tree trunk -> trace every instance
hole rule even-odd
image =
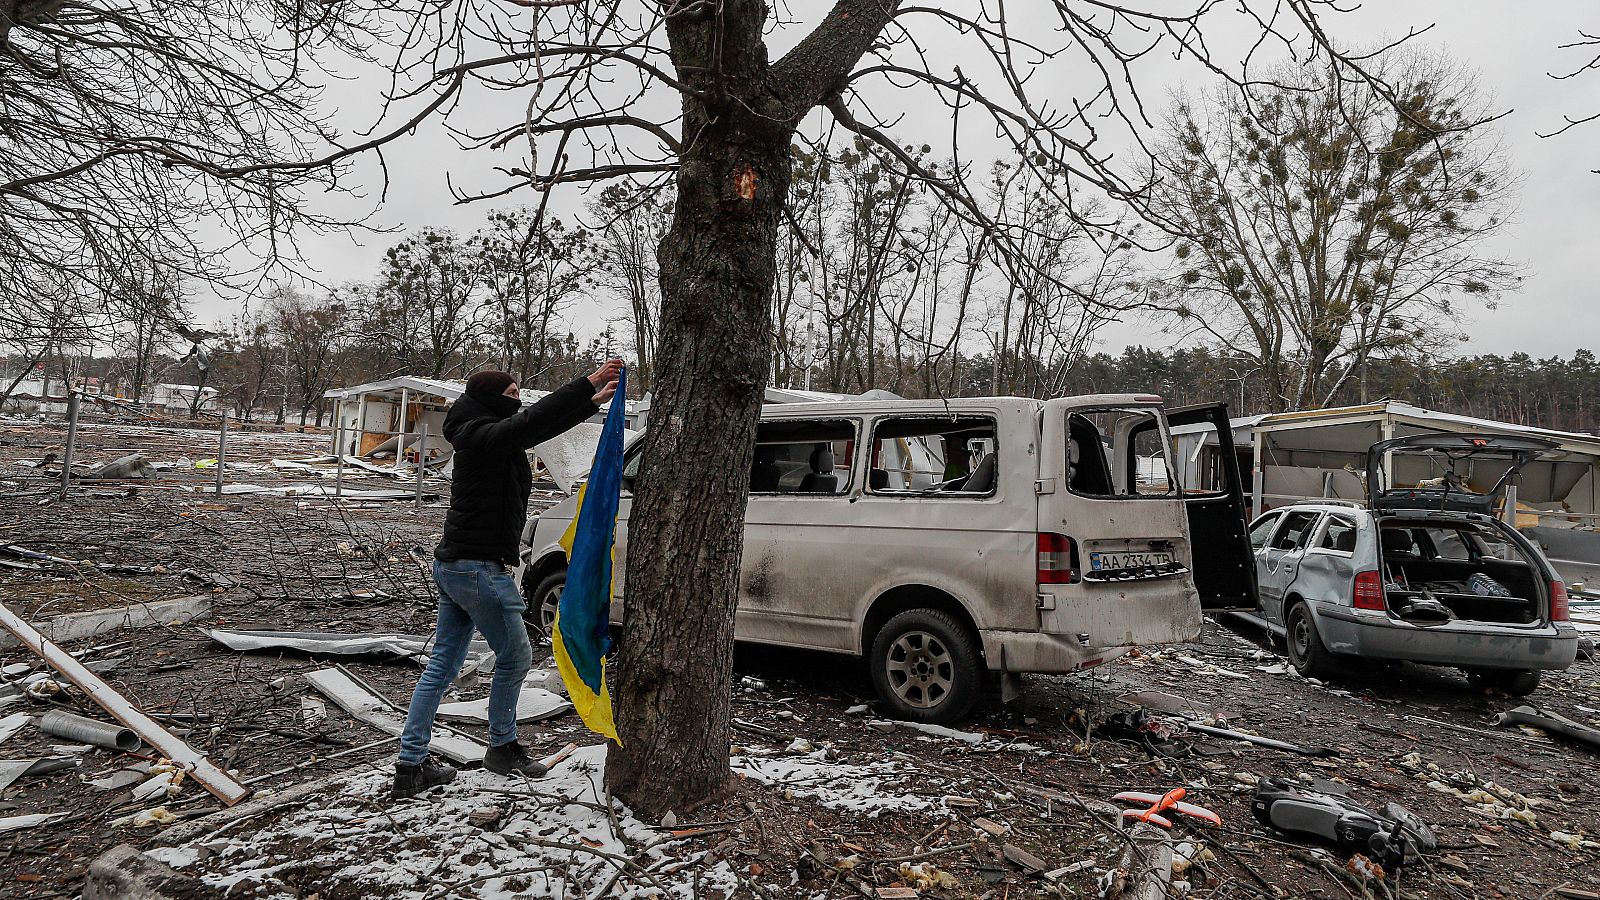
[[[730,708],[734,614],[754,435],[768,373],[779,217],[788,192],[790,128],[772,118],[759,89],[767,70],[760,15],[737,14],[730,11],[720,30],[681,22],[688,35],[674,33],[674,48],[691,62],[718,52],[717,65],[752,76],[742,85],[729,73],[726,82],[750,93],[731,103],[685,103],[684,135],[694,135],[681,158],[674,219],[658,250],[662,303],[654,376],[655,398],[629,526],[626,637],[622,639],[613,695],[622,747],[611,747],[606,770],[606,786],[650,822],[669,810],[682,811],[723,793],[729,784]]]

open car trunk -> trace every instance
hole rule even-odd
[[[1379,531],[1386,604],[1397,616],[1421,625],[1458,621],[1531,624],[1544,619],[1545,591],[1541,567],[1520,546],[1506,537],[1494,521],[1384,520]]]

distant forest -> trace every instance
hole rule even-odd
[[[1371,360],[1363,396],[1361,378],[1352,378],[1337,392],[1334,405],[1350,405],[1386,398],[1404,400],[1426,408],[1567,431],[1600,432],[1596,398],[1600,396],[1600,362],[1592,351],[1580,349],[1569,358],[1536,359],[1522,352],[1504,356],[1489,354],[1437,360]],[[1173,405],[1227,400],[1234,416],[1271,411],[1253,373],[1239,363],[1205,349],[1167,351],[1132,346],[1118,355],[1094,353],[1068,369],[1068,393],[1155,391]]]

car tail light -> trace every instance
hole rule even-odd
[[[1037,536],[1037,583],[1042,584],[1078,584],[1079,578],[1076,544],[1070,537],[1058,534],[1040,532]]]
[[[1377,570],[1360,572],[1355,576],[1353,588],[1353,604],[1355,608],[1370,610],[1385,610],[1386,604],[1381,575]]]
[[[1569,621],[1569,599],[1566,587],[1563,581],[1557,579],[1550,581],[1550,621],[1555,622],[1564,622]]]

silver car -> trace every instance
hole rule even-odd
[[[1339,503],[1299,503],[1265,512],[1252,523],[1249,535],[1256,562],[1260,615],[1274,631],[1284,634],[1291,663],[1305,677],[1326,677],[1354,658],[1398,660],[1463,668],[1474,682],[1523,696],[1536,690],[1542,670],[1565,670],[1575,659],[1579,637],[1568,619],[1566,588],[1538,547],[1493,514],[1497,503],[1513,497],[1521,469],[1553,451],[1554,444],[1521,437],[1438,434],[1396,439],[1373,445],[1367,465],[1368,506]],[[1397,470],[1412,475],[1409,487],[1387,488]]]

